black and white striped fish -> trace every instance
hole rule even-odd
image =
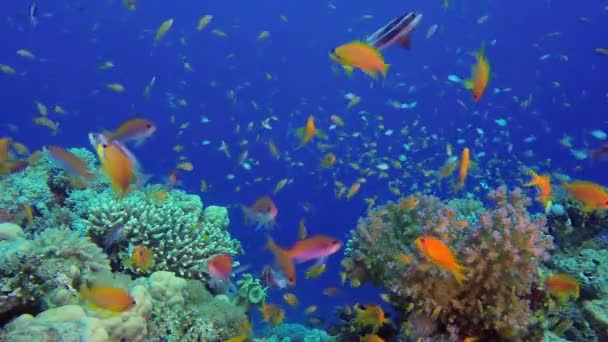
[[[422,14],[411,12],[401,15],[397,17],[371,35],[366,40],[367,43],[381,50],[391,45],[396,44],[406,48],[410,50],[411,44],[410,34],[420,22],[422,18]]]

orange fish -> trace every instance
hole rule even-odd
[[[320,165],[324,168],[332,168],[335,164],[336,160],[336,156],[334,153],[330,152],[328,152],[322,157]]]
[[[456,185],[456,189],[462,189],[464,186],[470,164],[470,153],[469,149],[465,147],[462,152],[460,160],[459,173],[459,180],[457,184]]]
[[[0,162],[3,162],[7,160],[9,155],[9,148],[11,140],[9,137],[3,137],[1,138],[0,139]]]
[[[430,236],[423,236],[416,239],[415,243],[419,251],[432,262],[437,265],[452,273],[460,285],[466,278],[462,272],[467,270],[467,268],[460,265],[450,249],[441,241]]]
[[[228,254],[219,254],[209,260],[207,264],[210,275],[215,279],[224,281],[230,278],[232,272],[232,268],[233,262],[232,257]]]
[[[149,270],[152,266],[154,261],[152,249],[142,246],[136,246],[133,253],[132,258],[133,265],[137,268],[144,270]]]
[[[256,225],[256,230],[262,228],[269,229],[273,228],[276,224],[276,217],[278,214],[278,209],[275,204],[269,196],[263,196],[254,202],[251,206],[247,207],[243,207],[244,216],[246,225]]]
[[[173,189],[176,184],[178,184],[179,180],[178,178],[178,174],[177,170],[172,170],[169,175],[167,179],[167,188],[169,191]]]
[[[137,146],[141,144],[156,131],[157,127],[152,121],[140,118],[134,118],[136,119],[131,119],[124,122],[113,132],[104,132],[108,140],[109,141],[116,140],[123,142],[134,141]]]
[[[341,294],[341,290],[339,288],[333,287],[328,287],[330,288],[325,288],[322,292],[324,295],[329,296],[337,296]]]
[[[580,295],[580,289],[578,284],[576,280],[572,276],[565,274],[560,274],[554,275],[548,277],[545,282],[545,289],[550,293],[556,297],[562,302],[564,302],[571,297],[575,299],[578,299]]]
[[[524,184],[524,186],[536,186],[539,191],[538,201],[546,208],[550,204],[551,194],[552,194],[551,179],[550,175],[537,175],[534,171],[530,170],[530,175],[531,173],[532,178],[529,182]]]
[[[297,298],[294,294],[290,293],[287,293],[283,295],[283,298],[287,304],[291,306],[292,308],[296,308],[299,304],[299,302]]]
[[[101,287],[96,287],[89,289],[86,285],[82,285],[80,292],[80,297],[88,302],[92,306],[95,308],[99,308],[115,312],[123,312],[129,309],[136,304],[135,301],[125,290],[117,288]]]
[[[110,144],[101,144],[97,145],[97,153],[102,165],[104,172],[109,176],[114,192],[120,197],[124,196],[129,190],[130,185],[134,177],[134,170],[135,166],[133,162],[116,141],[114,141]]]
[[[395,256],[395,259],[404,265],[410,265],[413,260],[413,256],[410,254],[406,254],[400,253]]]
[[[357,182],[355,183],[353,183],[349,189],[347,195],[347,200],[349,200],[357,194],[360,189],[361,185],[361,183]]]
[[[357,68],[373,78],[377,78],[377,73],[381,73],[385,78],[390,65],[385,63],[382,55],[380,51],[374,47],[361,41],[354,41],[340,46],[334,49],[330,53],[331,59],[343,66],[348,74],[352,74],[352,69]]]
[[[583,181],[574,181],[574,182],[563,185],[563,188],[568,191],[571,196],[577,200],[583,203],[585,211],[591,211],[601,209],[608,209],[608,194],[602,186],[591,182]]]
[[[260,309],[263,316],[263,322],[269,322],[271,326],[275,326],[280,324],[283,322],[285,315],[285,311],[276,305],[263,303]]]
[[[45,147],[48,154],[55,163],[56,164],[65,171],[72,176],[79,176],[84,178],[90,181],[94,178],[93,174],[89,171],[86,163],[81,159],[72,153],[62,148],[63,147],[49,145]]]
[[[342,244],[340,241],[331,237],[323,235],[317,235],[297,241],[291,248],[286,250],[275,245],[271,238],[269,239],[268,248],[272,251],[278,250],[289,258],[299,263],[314,260],[324,259],[335,253],[341,248]]]
[[[476,54],[477,62],[472,68],[472,74],[471,79],[465,80],[464,84],[465,88],[471,90],[474,102],[479,102],[481,98],[484,93],[486,88],[489,81],[490,73],[490,66],[488,61],[485,56],[485,47],[483,46]]]
[[[406,197],[401,200],[399,204],[399,208],[403,211],[408,211],[414,208],[419,204],[419,201],[415,196],[411,195],[407,197]]]
[[[300,128],[296,130],[296,136],[301,137],[301,141],[299,146],[297,147],[300,148],[307,144],[314,137],[316,133],[316,129],[314,117],[310,115],[307,119],[305,126]]]
[[[275,263],[280,269],[282,273],[285,277],[287,282],[293,287],[296,283],[296,274],[295,267],[292,260],[288,255],[287,251],[277,246],[271,238],[268,238],[268,242],[266,248],[270,250],[275,256]]]

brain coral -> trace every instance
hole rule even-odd
[[[515,338],[534,335],[543,328],[530,325],[535,307],[529,300],[538,282],[538,263],[549,258],[547,250],[553,248],[552,238],[548,235],[544,217],[532,219],[526,210],[529,200],[517,189],[508,194],[504,186],[491,193],[489,197],[495,204],[495,208],[485,210],[479,217],[479,223],[465,227],[457,218],[456,211],[434,197],[418,195],[419,204],[413,209],[390,203],[370,211],[367,217],[360,220],[347,246],[343,277],[355,282],[371,282],[386,289],[394,306],[404,313],[411,313],[412,317],[423,314],[436,320],[445,333],[460,336],[474,336],[480,338]],[[452,274],[431,263],[417,251],[413,243],[416,238],[423,235],[430,235],[440,240],[451,249],[460,263],[469,268],[463,285],[458,284]]]

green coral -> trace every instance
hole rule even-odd
[[[456,210],[457,215],[457,219],[461,220],[465,220],[469,222],[469,224],[473,225],[478,223],[478,218],[485,210],[483,202],[472,198],[461,198],[457,199],[453,199],[448,201],[447,205],[452,208]]]
[[[76,228],[86,231],[96,241],[102,241],[105,234],[115,226],[124,225],[123,234],[131,247],[141,245],[153,249],[155,261],[154,270],[162,270],[171,271],[184,278],[206,279],[206,265],[209,258],[221,253],[235,255],[241,251],[239,242],[231,238],[226,228],[228,223],[227,212],[215,209],[213,218],[207,218],[199,197],[176,190],[167,193],[168,197],[161,201],[150,194],[157,189],[153,187],[144,190],[133,190],[123,198],[117,199],[111,190],[107,189],[100,193],[90,190],[74,191],[66,201],[79,218],[75,223]],[[224,214],[224,218],[219,219],[218,211]]]
[[[241,278],[236,282],[238,289],[238,296],[236,300],[237,303],[242,306],[247,307],[251,304],[259,305],[266,300],[267,294],[267,288],[262,286],[259,279],[254,278],[251,274],[243,274]]]
[[[487,209],[479,217],[479,224],[463,229],[458,223],[456,211],[434,197],[418,195],[419,205],[414,209],[404,210],[391,203],[368,212],[368,216],[360,220],[348,243],[343,264],[345,275],[352,283],[370,282],[383,287],[389,295],[394,306],[404,313],[434,317],[444,333],[450,332],[459,336],[496,337],[512,339],[536,336],[543,331],[534,311],[539,309],[535,303],[530,301],[531,293],[539,282],[538,263],[549,258],[547,250],[553,248],[552,239],[548,236],[545,220],[541,217],[532,220],[525,207],[530,203],[518,189],[508,194],[505,188],[499,188],[489,196],[496,204],[494,209]],[[468,279],[460,286],[451,273],[432,263],[423,255],[417,251],[413,243],[416,237],[428,235],[438,239],[450,248],[460,263],[469,269],[466,275]],[[410,256],[408,262],[394,257],[402,253]]]

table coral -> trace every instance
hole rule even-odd
[[[516,338],[537,334],[541,327],[531,325],[534,307],[528,299],[538,282],[538,263],[549,258],[547,250],[553,248],[552,239],[547,233],[544,217],[532,219],[525,208],[531,202],[517,189],[508,194],[503,186],[488,196],[495,202],[495,209],[486,209],[479,217],[479,223],[465,228],[458,224],[456,211],[434,197],[418,195],[419,203],[415,209],[404,210],[397,205],[390,203],[370,211],[367,217],[360,220],[347,245],[343,277],[355,283],[370,282],[385,288],[396,308],[405,313],[422,314],[436,319],[444,331],[460,336]],[[451,274],[429,262],[413,246],[414,239],[424,234],[439,239],[451,249],[459,261],[471,270],[466,274],[467,280],[461,287]],[[401,253],[408,258],[397,258]]]

